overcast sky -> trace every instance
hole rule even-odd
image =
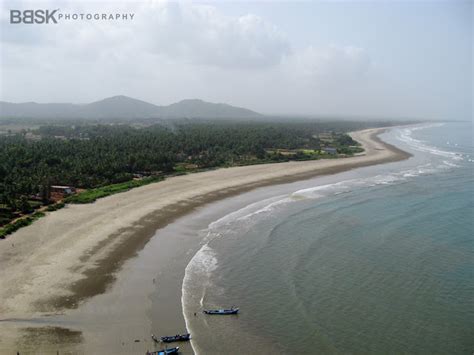
[[[24,2],[16,1],[1,1],[1,75],[0,100],[14,102],[89,102],[116,95],[126,95],[163,106],[187,98],[194,98],[246,107],[263,113],[451,119],[473,119],[473,1],[367,1],[287,2],[258,1],[192,3],[188,2],[148,1],[121,3],[115,1],[85,2],[72,1]],[[64,21],[47,25],[9,24],[10,9],[60,9],[60,13],[134,13],[134,20]]]

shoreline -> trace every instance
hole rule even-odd
[[[61,308],[75,308],[74,306],[84,300],[105,292],[109,285],[115,281],[115,273],[119,271],[124,262],[130,258],[136,256],[137,252],[141,250],[153,236],[157,230],[192,212],[199,207],[261,187],[294,182],[324,175],[331,175],[356,168],[378,164],[381,164],[403,160],[408,158],[412,155],[378,139],[378,135],[383,133],[387,129],[382,129],[370,135],[370,139],[386,147],[395,155],[376,162],[361,162],[335,166],[313,171],[304,172],[293,175],[285,175],[258,181],[239,186],[225,188],[194,197],[190,200],[177,202],[164,207],[168,211],[159,210],[145,216],[135,222],[128,228],[121,229],[110,235],[81,258],[82,262],[86,262],[91,258],[112,240],[124,234],[135,233],[138,237],[125,240],[111,253],[104,259],[96,262],[97,267],[82,272],[85,278],[71,285],[71,291],[78,297],[65,296],[52,300],[52,303]],[[262,164],[256,166],[290,164],[295,162],[288,163]],[[326,161],[343,161],[354,157],[330,160]],[[102,274],[97,274],[97,270],[101,270]]]
[[[171,178],[161,182],[138,188],[102,199],[91,205],[73,205],[49,215],[30,226],[16,232],[14,239],[2,241],[7,247],[0,250],[0,279],[4,284],[0,289],[0,295],[9,301],[0,306],[1,318],[31,318],[75,308],[84,300],[103,293],[112,285],[117,271],[121,269],[125,261],[136,255],[153,236],[156,231],[201,206],[260,187],[292,182],[322,175],[328,175],[360,167],[409,159],[410,154],[381,141],[378,137],[385,129],[371,129],[351,133],[354,139],[363,144],[366,155],[347,158],[259,165],[222,169]],[[216,186],[210,186],[211,179]],[[31,238],[38,238],[32,243]]]

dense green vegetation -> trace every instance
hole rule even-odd
[[[48,125],[0,135],[0,226],[20,216],[31,213],[38,208],[50,202],[50,185],[68,185],[87,190],[68,198],[64,202],[81,203],[93,202],[98,198],[162,179],[167,175],[217,167],[295,160],[334,158],[334,155],[324,154],[323,148],[329,146],[336,148],[338,153],[350,155],[359,150],[354,142],[345,132],[382,124],[380,123],[299,121],[295,122],[266,122],[202,121],[165,121],[151,125],[132,126],[128,124],[111,124],[105,125],[86,123]],[[330,141],[320,139],[320,134],[330,134]],[[62,207],[54,205],[48,209],[53,210]]]

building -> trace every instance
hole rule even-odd
[[[64,186],[55,185],[51,186],[51,193],[61,193],[64,195],[70,195],[75,193],[76,191],[77,190],[73,187],[69,186]]]
[[[68,186],[67,186],[54,185],[50,187],[50,194],[51,200],[56,202],[59,201],[68,196],[76,193],[76,189],[74,187]]]
[[[332,147],[327,147],[323,148],[323,151],[328,154],[334,155],[337,154],[337,149]]]

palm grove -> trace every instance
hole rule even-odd
[[[0,225],[4,225],[19,215],[32,212],[34,208],[50,203],[50,185],[66,185],[88,189],[133,181],[153,176],[158,177],[209,168],[281,161],[317,159],[328,156],[320,150],[329,144],[341,154],[350,155],[357,151],[356,144],[345,132],[366,127],[366,123],[348,122],[321,122],[309,121],[285,122],[188,121],[166,122],[138,128],[127,124],[55,124],[0,136]],[[332,138],[329,142],[321,140],[319,135],[330,132]]]

